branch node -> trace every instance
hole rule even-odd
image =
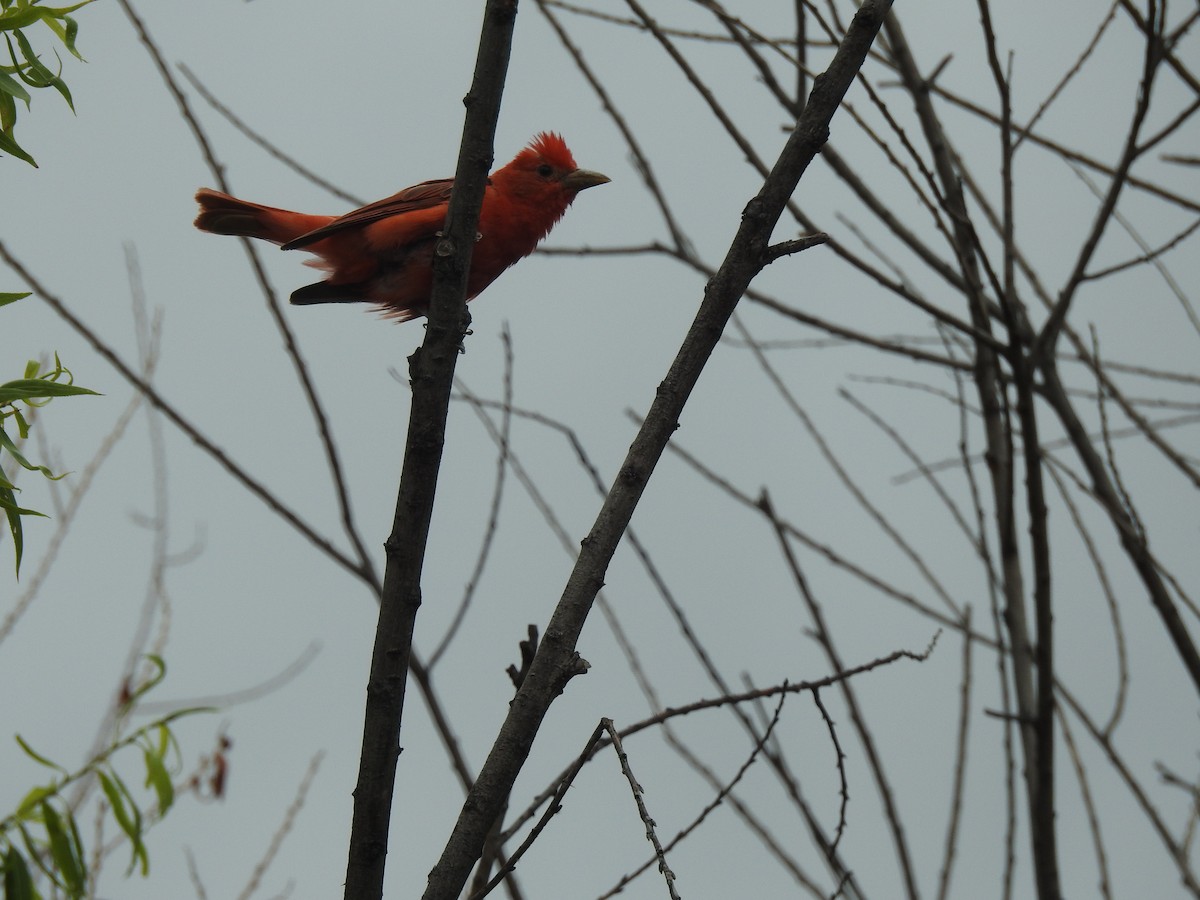
[[[784,256],[792,255],[822,244],[829,242],[830,236],[822,231],[795,239],[784,241],[768,246],[762,253],[764,267]]]

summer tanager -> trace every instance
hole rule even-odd
[[[318,257],[305,263],[329,272],[326,280],[293,291],[290,303],[301,305],[334,302],[371,302],[387,317],[403,321],[427,314],[430,299],[434,242],[444,225],[453,179],[428,180],[341,216],[305,214],[256,204],[204,187],[195,195],[201,209],[195,227],[210,233],[258,238],[280,244],[284,250],[303,249]],[[561,135],[541,132],[509,163],[491,174],[485,191],[467,286],[468,301],[480,293],[505,270],[530,253],[560,219],[579,191],[610,181],[603,174],[578,168]]]

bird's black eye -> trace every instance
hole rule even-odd
[[[553,169],[549,164],[543,163],[537,167],[537,174],[543,178],[549,178],[553,173]]]

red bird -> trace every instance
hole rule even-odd
[[[341,216],[303,214],[256,204],[204,187],[195,195],[201,209],[194,226],[209,233],[257,238],[280,244],[283,250],[304,249],[318,257],[305,263],[329,272],[326,280],[293,291],[290,303],[301,305],[334,302],[371,302],[385,315],[400,322],[427,314],[430,299],[434,242],[444,225],[453,179],[426,181]],[[579,191],[611,181],[601,173],[580,169],[560,134],[540,133],[510,162],[490,175],[484,195],[467,287],[467,300],[474,298],[510,266],[531,253],[563,215]]]

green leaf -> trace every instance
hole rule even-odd
[[[96,0],[81,0],[83,1],[70,6],[54,8],[50,7],[40,7],[50,16],[60,19],[69,14],[95,1]]]
[[[8,10],[0,19],[0,31],[14,30],[27,27],[35,23],[43,16],[44,9],[24,5],[16,10]]]
[[[81,61],[85,61],[76,48],[75,42],[78,31],[78,23],[70,17],[63,15],[60,20],[56,19],[45,20],[45,24],[58,36],[71,54]]]
[[[99,392],[71,384],[50,381],[45,378],[23,378],[0,384],[0,405],[22,401],[32,398],[90,395],[100,396]]]
[[[0,17],[0,31],[16,30],[29,27],[39,21],[44,21],[55,18],[60,18],[64,15],[77,9],[91,0],[85,0],[85,2],[71,8],[51,8],[22,3],[16,10],[8,9]]]
[[[28,107],[31,97],[26,89],[18,80],[7,74],[0,72],[0,92],[12,98],[23,100]]]
[[[44,87],[45,85],[39,82],[45,79],[54,77],[45,65],[41,63],[36,52],[25,35],[23,31],[18,30],[13,33],[24,60],[24,66],[19,66],[17,74],[25,83],[35,87]],[[33,73],[32,81],[27,74],[26,68]],[[16,61],[10,45],[10,53]]]
[[[64,98],[70,108],[74,112],[73,102],[69,91],[60,76],[62,64],[59,58],[59,73],[54,73],[44,64],[40,60],[23,32],[17,31],[15,36],[29,71],[18,71],[18,77],[27,84],[36,88],[54,87]]]
[[[10,36],[5,33],[4,38],[12,66],[5,68],[7,72],[15,73],[21,81],[37,88],[37,84],[32,83],[25,75],[23,70],[29,66],[28,61],[22,61],[18,59]],[[30,94],[26,93],[24,99],[27,110],[30,108],[31,102]],[[13,114],[8,125],[10,130],[16,119],[14,106]],[[23,33],[18,30],[13,33],[19,36]]]
[[[15,562],[15,577],[19,580],[19,572],[23,554],[23,527],[20,516],[25,513],[16,504],[13,489],[5,487],[0,489],[0,506],[4,509],[13,543]]]
[[[29,435],[29,425],[21,410],[14,406],[11,411],[11,415],[17,423],[18,428],[18,432],[22,440],[26,440]]]
[[[86,879],[87,868],[83,861],[85,854],[84,845],[79,833],[75,818],[68,810],[67,823],[70,829],[69,837],[75,849],[75,855],[81,862],[81,867],[84,873],[84,879]],[[86,896],[82,888],[80,892],[80,897]],[[86,880],[81,887],[86,889]]]
[[[57,50],[52,50],[58,63],[58,72],[52,71],[41,59],[23,30],[40,22],[46,25],[74,57],[84,60],[76,46],[79,25],[68,15],[95,0],[88,0],[62,7],[46,7],[37,5],[37,0],[16,0],[0,0],[0,31],[3,35],[12,66],[0,65],[0,151],[25,161],[36,168],[36,161],[17,142],[14,132],[17,119],[15,99],[21,99],[29,109],[32,97],[20,82],[37,89],[52,88],[58,92],[74,113],[73,97],[62,76],[63,62]],[[14,45],[14,39],[20,50],[20,60]]]
[[[18,490],[6,479],[4,479],[5,483],[0,489],[0,507],[9,510],[18,515],[28,516],[49,517],[38,511],[21,507],[15,500],[15,492]]]
[[[38,809],[45,799],[55,796],[57,792],[55,784],[35,787],[28,792],[17,807],[16,818],[21,819],[32,819],[34,809]]]
[[[139,699],[163,681],[166,674],[165,662],[158,654],[145,654],[145,660],[151,665],[153,672],[144,683],[140,685],[132,695],[131,702]]]
[[[36,762],[44,766],[55,770],[64,775],[68,774],[66,769],[34,751],[30,745],[18,734],[14,735],[17,743],[25,753],[28,756]]]
[[[0,131],[10,132],[15,125],[17,118],[15,99],[13,94],[6,90],[0,90]],[[10,82],[22,91],[24,90],[20,83],[8,75],[10,70],[5,67],[0,67],[0,74],[7,77],[6,87]]]
[[[22,292],[10,293],[0,292],[0,307],[13,303],[31,295],[31,292]]]
[[[77,837],[75,828],[67,829],[58,813],[49,803],[43,802],[40,807],[50,847],[51,857],[60,880],[70,896],[80,896],[83,892],[85,877],[85,867],[82,857],[82,852],[73,839]]]
[[[16,828],[22,840],[27,858],[43,873],[53,880],[53,872],[49,870],[45,856],[45,842],[37,840],[31,835],[25,823],[18,822]],[[15,840],[10,843],[16,844]]]
[[[11,412],[12,418],[17,420],[17,433],[20,434],[20,439],[25,440],[29,438],[29,422],[25,421],[25,417],[17,407],[13,407]]]
[[[148,856],[142,838],[142,815],[133,797],[115,772],[106,773],[102,770],[97,770],[97,775],[118,824],[130,840],[132,853],[128,874],[133,871],[134,866],[140,862],[141,874],[145,876],[149,869]]]
[[[38,169],[35,159],[25,151],[20,146],[11,135],[11,129],[7,130],[0,130],[0,152],[6,153],[17,158],[21,159]],[[6,95],[0,94],[0,101],[4,100]],[[0,102],[0,106],[4,105]]]
[[[146,786],[154,789],[157,799],[160,817],[166,813],[173,803],[175,794],[172,780],[164,761],[163,756],[152,747],[144,747],[143,750],[146,767]]]
[[[7,31],[25,28],[41,20],[49,25],[56,19],[62,20],[69,14],[89,4],[95,0],[82,0],[84,1],[67,7],[58,8],[27,5],[23,4],[15,10],[9,9],[6,3],[4,13],[0,15],[0,31]]]
[[[23,555],[23,524],[21,520],[21,516],[31,516],[46,517],[43,513],[30,509],[20,507],[15,501],[15,489],[8,486],[7,478],[5,480],[6,486],[0,486],[0,507],[4,510],[13,542],[15,569],[15,576],[19,581],[19,573]]]
[[[0,449],[6,450],[19,465],[30,471],[38,471],[51,480],[57,480],[64,476],[57,476],[46,466],[31,463],[23,456],[17,446],[2,428],[0,431]]]
[[[8,900],[36,900],[39,896],[33,886],[32,878],[24,858],[14,846],[10,845],[3,859],[3,875],[4,897]]]

